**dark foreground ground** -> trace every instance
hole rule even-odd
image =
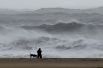
[[[4,58],[0,59],[0,68],[103,68],[103,59],[95,59],[97,58],[91,59],[85,59],[87,58],[83,59],[58,59],[60,58],[56,59],[49,59],[51,58],[45,59],[41,59],[43,60],[37,59],[31,59],[21,58],[17,59],[11,58],[13,59],[7,58],[9,59],[2,59]]]

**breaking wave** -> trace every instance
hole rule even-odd
[[[42,25],[38,27],[37,26],[31,30],[30,30],[15,26],[9,26],[1,25],[0,30],[0,57],[7,58],[15,58],[26,57],[28,58],[30,53],[35,53],[36,55],[36,51],[38,48],[42,48],[43,52],[43,57],[52,58],[103,58],[103,44],[102,29],[102,25],[87,24],[75,23],[58,23],[54,25]],[[51,33],[50,30],[55,31],[60,30],[60,32],[63,32],[65,28],[66,29],[68,30],[63,34],[59,34],[58,32],[55,34]],[[44,32],[44,28],[45,29],[49,29],[49,32]],[[41,29],[42,28],[43,30],[38,30],[37,28]],[[73,30],[70,32],[68,31]],[[30,26],[29,27],[30,29]],[[67,33],[68,32],[70,33]]]
[[[103,25],[90,24],[82,23],[75,22],[72,22],[68,23],[59,23],[51,25],[44,24],[39,26],[23,26],[21,27],[27,30],[32,30],[37,29],[43,31],[45,31],[49,33],[66,33],[64,32],[68,33],[66,32],[70,33],[74,33],[72,32],[76,33],[80,33],[84,34],[87,33],[91,34],[96,33],[101,33],[99,34],[103,33]]]

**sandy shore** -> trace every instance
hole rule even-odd
[[[7,58],[9,59],[2,59],[4,58],[0,59],[0,68],[103,68],[103,59],[58,59],[60,58],[56,59],[45,59],[41,60],[37,59],[29,59],[23,58],[15,59],[11,58],[13,59]]]

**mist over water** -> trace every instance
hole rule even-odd
[[[43,28],[41,28],[46,30],[41,30],[40,26],[35,28],[30,30],[23,28],[20,26],[12,26],[0,25],[0,57],[3,58],[8,58],[8,57],[12,58],[29,57],[30,52],[31,53],[35,53],[36,55],[36,51],[38,48],[42,48],[43,52],[43,57],[52,58],[102,58],[103,56],[103,40],[102,33],[103,35],[102,29],[101,27],[97,27],[100,25],[83,24],[83,27],[77,27],[76,30],[73,26],[71,29],[69,29],[68,28],[70,28],[71,24],[69,24],[71,23],[67,24],[66,25],[70,26],[69,27],[64,29],[67,29],[66,31],[59,29],[65,27],[68,27],[66,26],[57,26],[57,24],[53,25],[50,25],[51,26],[45,29],[43,26]],[[75,26],[75,27],[79,25],[78,24],[72,23],[72,26],[76,25]],[[52,30],[51,28],[53,27],[54,29],[54,26],[59,27],[57,28]],[[94,29],[92,30],[90,30],[89,27],[92,28]],[[46,25],[45,27],[50,26],[48,25]],[[66,24],[64,23],[64,25]],[[77,29],[78,28],[80,29]]]

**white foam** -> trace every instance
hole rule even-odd
[[[18,27],[5,27],[8,28],[2,31],[4,31],[4,35],[3,33],[0,33],[0,55],[1,59],[2,57],[6,58],[10,57],[9,58],[19,57],[17,58],[24,57],[29,57],[30,52],[31,53],[35,53],[35,55],[38,48],[42,48],[43,52],[43,56],[45,57],[52,58],[90,58],[88,57],[93,58],[103,58],[103,52],[102,54],[103,50],[103,43],[101,38],[99,39],[95,39],[90,37],[88,38],[84,36],[81,36],[76,34],[75,36],[73,35],[65,34],[67,35],[56,35],[45,33],[35,30],[25,30]],[[28,50],[24,49],[27,47],[32,47],[32,49],[33,49],[35,50],[26,49]],[[23,42],[20,41],[25,41]]]

